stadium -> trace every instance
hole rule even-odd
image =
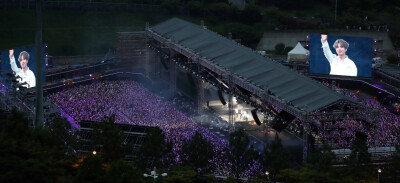
[[[400,145],[400,70],[390,70],[384,67],[372,67],[372,58],[375,40],[367,37],[353,37],[326,33],[330,44],[340,37],[350,42],[348,57],[354,60],[359,73],[354,76],[330,74],[328,68],[334,69],[325,59],[324,54],[321,50],[321,34],[309,33],[301,42],[310,51],[305,58],[306,62],[298,61],[281,61],[242,45],[230,37],[225,37],[207,28],[203,22],[198,25],[179,18],[172,18],[155,25],[146,24],[143,30],[131,32],[117,32],[116,49],[110,49],[105,55],[85,64],[61,62],[47,55],[47,49],[52,45],[42,44],[1,51],[1,116],[2,120],[16,108],[27,116],[31,128],[45,125],[57,118],[61,117],[66,119],[80,138],[86,141],[75,150],[77,154],[103,153],[102,146],[89,144],[95,132],[94,127],[110,115],[124,135],[124,143],[134,144],[124,155],[125,160],[134,162],[141,154],[140,150],[152,129],[159,127],[165,135],[166,142],[172,142],[171,154],[160,161],[167,162],[170,167],[185,164],[189,155],[185,150],[184,146],[197,132],[211,144],[214,157],[208,161],[211,172],[214,176],[225,179],[230,176],[238,177],[243,181],[266,174],[262,162],[254,159],[247,162],[244,166],[244,170],[238,174],[229,155],[234,148],[230,144],[230,137],[233,132],[242,131],[249,137],[249,146],[260,156],[266,147],[279,137],[284,148],[292,153],[295,168],[306,163],[315,151],[328,143],[336,157],[332,167],[342,167],[353,154],[354,142],[359,140],[365,142],[367,147],[366,151],[371,154],[371,162],[368,166],[373,168],[389,166],[386,158],[398,153],[396,148]],[[21,78],[10,65],[12,56],[18,57],[24,50],[31,54],[28,64],[36,77],[36,87],[27,87]],[[144,164],[148,169],[156,166],[155,161],[148,161]],[[43,120],[38,122],[38,114],[43,114]],[[40,64],[43,70],[38,69],[33,67]]]

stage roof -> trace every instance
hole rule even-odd
[[[296,72],[259,54],[252,50],[203,27],[185,21],[177,18],[173,18],[150,28],[152,31],[173,42],[189,49],[196,53],[199,57],[206,58],[210,63],[223,68],[229,73],[246,80],[261,88],[267,92],[268,90],[274,95],[288,102],[288,104],[307,112],[312,112],[316,110],[335,103],[341,100],[356,102],[352,99],[336,92],[331,89],[312,79]]]

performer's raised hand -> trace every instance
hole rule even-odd
[[[13,50],[9,50],[9,54],[10,60],[14,55],[14,50],[12,49]]]
[[[325,34],[321,34],[321,39],[322,43],[325,43],[327,39],[328,36]]]

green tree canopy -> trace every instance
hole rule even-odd
[[[87,183],[91,182],[96,183],[105,183],[104,175],[106,172],[106,168],[103,161],[99,156],[95,155],[90,155],[89,153],[88,157],[84,158],[79,167],[78,170],[77,174],[74,180],[74,182],[81,183]]]
[[[137,165],[140,169],[144,170],[147,168],[151,168],[155,166],[160,168],[162,162],[160,161],[163,156],[169,156],[171,155],[172,147],[172,143],[170,142],[166,142],[165,137],[165,135],[162,130],[158,127],[157,127],[150,130],[146,137],[146,139],[139,149],[139,157],[137,161]],[[166,164],[168,164],[168,161],[172,159],[171,157],[165,157]]]
[[[259,22],[263,19],[262,18],[261,12],[257,6],[253,5],[248,5],[239,15],[239,21],[245,24],[252,25],[255,23]]]
[[[123,144],[124,139],[124,135],[122,130],[118,128],[117,124],[115,122],[115,114],[110,117],[106,117],[99,123],[95,123],[93,130],[92,138],[93,150],[96,150],[105,162],[109,163],[116,160],[123,159],[126,151],[130,144]]]
[[[38,127],[34,128],[29,127],[28,120],[23,113],[13,109],[9,115],[5,119],[1,119],[0,126],[0,182],[53,182],[58,180],[63,177],[69,176],[74,172],[71,166],[74,160],[74,155],[69,153],[70,152],[65,144],[64,137],[68,138],[66,134],[63,135],[56,130],[51,131],[49,128]],[[60,120],[61,125],[69,125],[69,123],[64,120]]]
[[[210,161],[214,156],[213,146],[211,145],[210,141],[204,139],[200,133],[196,131],[194,135],[192,136],[190,140],[186,141],[183,145],[182,149],[184,154],[187,154],[188,156],[185,162],[187,164],[194,168],[197,172],[199,169],[201,175],[205,174],[209,168],[210,162]]]
[[[387,56],[388,63],[391,64],[396,64],[400,63],[400,59],[398,58],[396,54],[391,54]]]
[[[307,162],[310,167],[315,170],[322,171],[329,171],[331,168],[332,164],[336,157],[335,153],[331,151],[331,147],[327,144],[323,144],[322,146],[317,148],[312,154],[308,160]]]
[[[277,133],[274,140],[264,148],[263,155],[264,156],[263,161],[263,165],[265,170],[269,172],[270,176],[271,179],[274,180],[279,172],[284,169],[289,168],[291,164],[291,157],[289,152],[286,149],[285,150]]]
[[[275,53],[279,55],[283,55],[285,51],[285,44],[283,43],[278,43],[275,47]]]
[[[235,179],[239,179],[241,175],[247,168],[249,163],[257,157],[254,157],[255,153],[254,152],[254,148],[249,146],[250,141],[248,136],[247,136],[243,130],[239,130],[230,134],[229,143],[230,150],[226,152],[228,152],[228,159],[232,164],[232,168],[234,175]]]
[[[144,179],[143,175],[140,171],[136,169],[132,163],[126,162],[124,160],[120,159],[121,160],[114,161],[110,164],[110,168],[109,169],[106,173],[104,177],[105,182],[122,183],[140,183],[145,182]]]

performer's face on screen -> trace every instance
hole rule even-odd
[[[20,64],[22,68],[26,68],[27,66],[28,61],[26,58],[25,59],[23,55],[20,60]]]
[[[342,56],[346,55],[346,51],[347,51],[345,47],[340,43],[339,42],[336,48],[335,48],[338,55],[338,56]]]

